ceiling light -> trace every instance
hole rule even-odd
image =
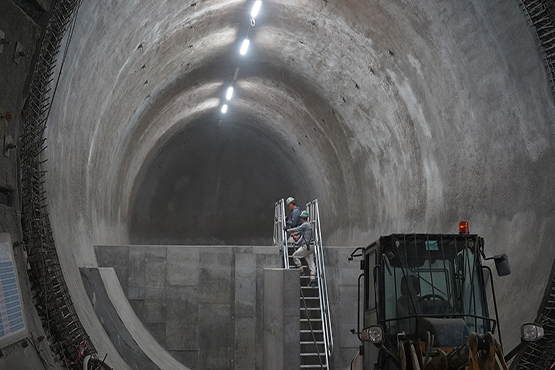
[[[257,16],[259,10],[261,5],[261,2],[262,1],[259,0],[255,1],[255,2],[251,12],[251,17],[253,17],[253,18]]]
[[[229,100],[231,99],[233,92],[233,87],[229,87],[226,94],[226,99]]]
[[[249,44],[249,40],[247,39],[245,39],[242,44],[240,51],[241,56],[242,55],[245,55],[247,51]]]
[[[227,104],[224,104],[222,107],[221,112],[225,114],[227,112],[227,108],[228,108]]]

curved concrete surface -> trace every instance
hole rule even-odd
[[[134,338],[145,340],[159,346],[144,328],[129,305],[127,298],[122,294],[121,287],[114,270],[106,272],[102,270],[110,270],[111,269],[82,268],[81,271],[82,280],[96,313],[100,320],[104,329],[120,355],[126,359],[128,365],[133,369],[156,370],[160,369],[143,350],[144,346],[137,342]],[[146,332],[136,336],[132,334],[128,327],[137,327],[141,328]],[[138,322],[138,325],[133,325],[132,322]],[[160,351],[164,354],[167,351]],[[116,277],[114,281],[112,277]]]
[[[149,1],[132,0],[124,2],[83,1],[52,110],[48,132],[48,191],[54,232],[70,286],[89,330],[99,325],[81,285],[77,266],[96,266],[93,245],[135,243],[257,244],[270,239],[273,201],[293,194],[301,203],[319,198],[325,243],[329,245],[366,245],[380,235],[395,232],[455,232],[458,220],[467,219],[473,232],[485,236],[487,254],[508,253],[514,273],[496,282],[506,348],[518,343],[518,323],[534,319],[554,257],[555,209],[554,100],[535,40],[517,1],[471,0],[448,2],[293,0],[264,1],[255,26],[249,29],[250,49],[244,57],[237,53],[247,31],[252,1],[225,0]],[[228,113],[219,113],[236,68],[240,67]]]
[[[114,270],[110,268],[102,268],[98,269],[103,285],[106,289],[106,293],[126,328],[130,331],[131,336],[136,340],[139,347],[160,369],[177,370],[189,370],[175,359],[166,351],[159,344],[139,321],[122,290],[117,276]],[[146,367],[144,363],[142,365]]]

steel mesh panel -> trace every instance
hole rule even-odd
[[[555,95],[555,0],[519,0],[522,8],[529,21],[534,28],[538,39],[543,59],[547,69],[553,94]]]
[[[545,334],[544,338],[536,342],[531,342],[527,344],[522,355],[518,361],[516,368],[521,370],[544,369],[546,370],[551,368],[555,362],[555,280],[553,280],[544,297],[544,305],[537,323],[543,326]],[[553,279],[553,272],[550,277]]]
[[[45,193],[43,189],[45,171],[41,168],[45,161],[42,157],[42,153],[46,148],[46,139],[44,135],[46,127],[47,115],[51,102],[51,90],[56,59],[62,41],[70,23],[74,18],[81,0],[60,0],[55,3],[41,45],[38,59],[33,72],[27,106],[29,114],[24,121],[21,137],[21,181],[23,244],[28,256],[29,269],[28,273],[36,309],[40,318],[54,356],[62,362],[64,368],[82,369],[85,356],[95,355],[96,351],[81,323],[76,313],[62,272],[51,229]]]

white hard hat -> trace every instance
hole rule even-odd
[[[290,204],[295,202],[295,199],[293,197],[289,197],[288,199],[287,197],[286,204],[286,205],[290,205]]]

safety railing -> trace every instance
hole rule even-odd
[[[309,214],[309,222],[312,224],[315,248],[314,254],[317,273],[317,277],[323,331],[326,360],[327,365],[333,351],[333,337],[328,293],[321,233],[321,228],[319,215],[318,200],[316,199],[306,204],[306,209]],[[274,232],[273,236],[274,246],[279,247],[283,256],[284,268],[289,268],[288,242],[287,233],[283,230],[286,223],[285,203],[283,198],[275,203]]]
[[[286,220],[285,205],[284,198],[275,203],[274,231],[273,237],[274,245],[275,246],[279,247],[283,255],[284,268],[289,268],[288,248],[287,241],[287,236],[284,230],[284,226],[286,225]]]
[[[334,343],[333,338],[328,292],[323,249],[321,233],[321,228],[319,214],[318,200],[316,199],[306,204],[306,208],[309,214],[309,221],[312,225],[315,245],[315,261],[317,272],[317,277],[319,293],[321,313],[326,354],[326,363],[329,363],[329,359],[333,352],[333,347]]]

